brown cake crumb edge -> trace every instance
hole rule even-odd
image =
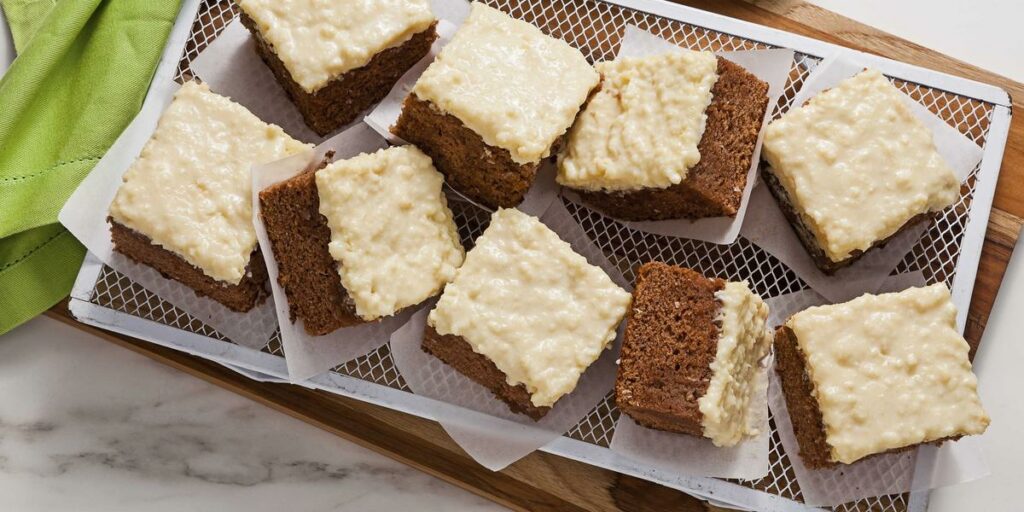
[[[698,399],[706,394],[712,375],[711,365],[717,354],[720,326],[717,320],[721,305],[714,294],[725,286],[725,281],[717,278],[708,278],[693,270],[658,262],[649,262],[640,267],[627,320],[615,388],[616,402],[619,409],[644,427],[699,436],[703,435],[703,415],[699,410]]]
[[[263,302],[269,294],[266,288],[268,276],[264,260],[258,246],[251,254],[245,274],[239,284],[230,284],[216,280],[175,253],[156,244],[147,236],[123,225],[108,217],[111,227],[111,235],[115,251],[119,252],[135,262],[149,266],[159,272],[163,277],[177,281],[194,290],[198,296],[207,297],[236,312],[247,312]]]
[[[429,323],[425,328],[421,347],[423,351],[436,357],[475,382],[490,390],[496,397],[506,403],[513,412],[526,415],[537,422],[550,411],[550,407],[539,407],[532,404],[530,394],[523,384],[512,386],[508,384],[506,375],[487,357],[474,351],[472,347],[463,337],[455,335],[440,335]]]
[[[775,356],[775,368],[779,378],[793,430],[799,446],[799,454],[805,465],[810,468],[823,468],[832,467],[838,464],[831,460],[830,449],[826,441],[826,433],[821,412],[813,395],[813,384],[806,372],[805,361],[792,330],[784,325],[777,327],[774,340]]]
[[[762,179],[770,192],[777,202],[783,214],[814,263],[825,275],[832,275],[837,271],[854,263],[870,250],[883,247],[896,236],[918,224],[929,224],[934,221],[935,213],[924,213],[913,216],[891,235],[875,242],[866,251],[855,250],[845,259],[837,262],[830,259],[822,247],[818,244],[816,236],[804,222],[802,217],[797,211],[790,197],[778,179],[768,167],[764,166],[761,172]]]
[[[712,89],[712,101],[706,111],[707,116],[706,127],[698,146],[701,157],[700,161],[688,171],[686,180],[666,188],[649,188],[633,191],[578,191],[584,201],[611,216],[626,221],[642,221],[676,219],[695,219],[711,217],[734,217],[739,211],[756,144],[768,107],[768,84],[740,66],[718,56],[718,79]]]
[[[398,46],[385,49],[378,53],[364,66],[350,70],[336,77],[315,92],[309,93],[295,81],[270,44],[261,35],[256,22],[239,8],[239,19],[254,37],[256,53],[266,64],[302,115],[306,125],[322,137],[353,121],[369,108],[383,99],[406,72],[429,52],[431,46],[438,36],[436,30],[436,22]]]
[[[338,264],[329,252],[330,230],[326,219],[319,211],[319,197],[315,177],[316,173],[330,162],[330,154],[320,165],[260,191],[259,196],[261,214],[278,268],[278,282],[285,293],[292,322],[301,317],[306,333],[315,336],[327,334],[341,328],[367,323],[357,315],[354,303],[342,284],[338,272]]]
[[[508,150],[487,144],[481,136],[463,124],[457,117],[444,112],[429,101],[420,99],[415,93],[410,93],[404,101],[400,116],[391,130],[395,135],[416,146],[431,157],[436,168],[445,175],[446,182],[455,189],[473,200],[490,208],[511,208],[522,202],[536,175],[540,162],[525,164],[516,164]]]

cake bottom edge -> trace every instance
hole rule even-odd
[[[238,284],[230,284],[215,280],[177,254],[156,244],[147,236],[108,218],[111,226],[111,235],[115,250],[135,262],[146,265],[156,270],[164,277],[177,281],[190,288],[199,296],[207,297],[236,312],[247,312],[263,302],[269,295],[267,288],[268,276],[264,260],[258,246],[251,254],[246,274]]]
[[[385,49],[374,55],[368,63],[333,78],[321,88],[313,92],[309,92],[296,82],[272,47],[259,33],[258,26],[243,10],[239,15],[243,25],[249,30],[255,41],[255,49],[300,112],[307,126],[319,135],[324,136],[353,121],[369,108],[384,99],[400,78],[414,65],[427,54],[437,37],[436,22],[398,46]]]
[[[507,381],[507,376],[487,357],[474,351],[469,343],[462,336],[440,334],[428,324],[425,329],[421,347],[425,352],[437,358],[468,378],[486,388],[509,407],[513,412],[525,415],[538,422],[550,411],[551,407],[540,407],[532,404],[530,394],[522,383],[512,387]]]
[[[924,213],[913,216],[909,219],[892,234],[885,238],[875,241],[867,250],[855,250],[845,259],[837,262],[830,259],[818,243],[814,234],[805,223],[793,204],[788,194],[775,175],[766,166],[761,173],[762,178],[771,194],[776,200],[782,212],[817,268],[827,275],[832,275],[837,271],[853,264],[866,254],[875,249],[884,247],[887,243],[904,232],[919,224],[930,224],[934,219],[934,213]]]

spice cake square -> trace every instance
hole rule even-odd
[[[547,36],[534,26],[479,3],[473,3],[469,17],[418,80],[404,102],[402,112],[392,132],[430,155],[451,186],[476,201],[492,208],[514,206],[521,202],[542,160],[555,152],[557,144],[569,128],[591,91],[599,83],[599,77],[580,52],[563,41]]]
[[[766,325],[768,307],[744,282],[729,282],[716,278],[706,278],[694,270],[651,261],[640,268],[627,321],[615,391],[617,407],[644,427],[710,438],[716,446],[734,446],[746,437],[758,435],[750,419],[751,401],[755,399],[760,361],[769,353],[773,335]]]
[[[206,85],[187,81],[175,94],[171,103],[163,113],[153,134],[126,172],[108,211],[114,249],[133,260],[153,267],[166,277],[180,282],[236,311],[249,311],[266,296],[266,269],[258,248],[252,220],[251,166],[277,160],[310,148],[290,138],[280,127],[263,122],[243,107],[210,91]]]
[[[436,20],[427,0],[235,0],[239,7],[241,22],[253,35],[257,52],[297,107],[308,126],[320,135],[325,135],[353,121],[363,112],[383,99],[402,75],[427,54],[436,37]]]
[[[632,221],[735,216],[738,212],[768,101],[768,85],[740,66],[712,52],[683,51],[636,58],[621,58],[594,65],[602,76],[601,88],[594,93],[574,124],[559,158],[558,182],[580,191],[585,201],[612,216]]]
[[[969,345],[956,329],[956,311],[947,288],[941,284],[880,295],[866,294],[847,303],[809,308],[790,317],[775,333],[776,367],[803,461],[809,467],[825,467],[852,463],[874,454],[905,449],[924,443],[938,443],[984,432],[990,420],[983,409],[977,393],[977,382],[968,357]]]
[[[308,333],[316,335],[389,316],[439,293],[462,263],[464,254],[452,215],[442,190],[443,176],[432,166],[431,159],[413,146],[389,148],[324,165],[260,191],[261,212],[279,269],[279,281],[287,296],[291,318],[301,318]]]
[[[538,420],[563,396],[571,392],[584,372],[612,342],[630,301],[630,295],[615,284],[600,268],[593,266],[537,219],[515,209],[499,209],[442,294],[436,306],[429,314],[422,348],[471,379],[487,388],[514,411]]]
[[[959,196],[960,184],[953,171],[937,151],[930,131],[904,103],[901,93],[877,70],[866,70],[817,95],[768,125],[764,141],[764,155],[771,167],[762,171],[763,178],[808,252],[821,270],[828,275],[852,263],[872,248],[883,245],[899,232],[919,222],[930,222],[935,213],[951,205]]]

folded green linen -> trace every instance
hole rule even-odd
[[[84,254],[84,248],[57,223],[57,215],[63,204],[141,107],[180,5],[180,0],[0,0],[19,54],[0,82],[0,277],[0,335],[52,306],[69,293]]]

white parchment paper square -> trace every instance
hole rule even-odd
[[[747,213],[749,198],[755,182],[765,128],[784,90],[794,63],[794,52],[790,49],[757,50],[720,52],[715,54],[741,66],[769,85],[767,107],[753,152],[739,209],[735,217],[720,217],[691,220],[684,219],[655,221],[621,221],[624,225],[637,230],[663,235],[695,239],[722,244],[732,244],[738,236]],[[632,25],[626,26],[617,57],[642,57],[670,52],[679,52],[684,50],[672,43]],[[584,205],[576,193],[566,191],[566,196]]]
[[[289,309],[286,296],[278,281],[279,269],[262,219],[258,194],[267,187],[293,177],[313,166],[319,165],[329,151],[335,151],[334,159],[345,159],[387,147],[386,141],[364,124],[360,123],[330,138],[313,151],[295,155],[275,162],[253,168],[253,220],[269,275],[282,342],[290,379],[297,382],[306,380],[371,351],[388,342],[392,332],[407,322],[417,308],[410,307],[396,315],[371,323],[339,329],[323,336],[312,336],[306,332],[301,317],[293,324],[289,318]]]
[[[272,301],[268,299],[249,312],[238,313],[209,298],[197,296],[194,290],[176,281],[165,278],[151,267],[135,263],[114,251],[107,219],[109,206],[121,184],[123,174],[134,161],[152,134],[163,111],[170,103],[179,85],[172,81],[164,80],[153,83],[143,107],[65,204],[59,215],[59,220],[86,248],[106,264],[171,304],[207,325],[237,344],[255,349],[263,347],[274,333],[276,322]]]
[[[918,225],[899,234],[884,247],[868,251],[861,259],[829,276],[819,270],[801,243],[766,187],[760,181],[751,198],[748,214],[751,220],[743,225],[741,234],[779,259],[816,291],[832,302],[842,302],[863,294],[877,291],[886,278],[926,231],[926,226]],[[978,145],[904,93],[904,101],[913,112],[932,132],[938,151],[962,182],[976,168],[984,152]],[[811,74],[793,100],[794,109],[818,93],[858,73],[866,67],[847,52],[840,52],[822,61]]]
[[[465,415],[435,414],[438,420],[453,439],[480,464],[492,470],[499,470],[554,440],[577,424],[608,394],[614,382],[616,369],[615,360],[622,334],[621,324],[616,341],[585,372],[573,392],[561,398],[541,420],[536,422],[527,416],[513,413],[488,390],[422,350],[421,345],[427,314],[432,305],[417,312],[412,320],[392,335],[390,349],[396,365],[409,387],[415,394],[462,407],[467,410]],[[621,287],[631,290],[622,276],[593,244],[560,201],[555,201],[540,219],[593,265],[599,266]]]
[[[777,374],[772,371],[769,389],[769,404],[783,447],[788,455],[806,504],[814,506],[831,506],[868,497],[922,490],[960,483],[980,478],[989,473],[980,449],[979,436],[968,437],[955,442],[947,442],[938,447],[927,445],[909,451],[878,455],[847,465],[840,465],[832,469],[809,469],[803,464]],[[781,324],[791,315],[809,307],[829,303],[826,298],[811,289],[772,298],[767,301],[771,312],[769,322],[774,327]],[[925,281],[920,271],[891,277],[882,282],[879,292],[892,292],[923,285]]]

